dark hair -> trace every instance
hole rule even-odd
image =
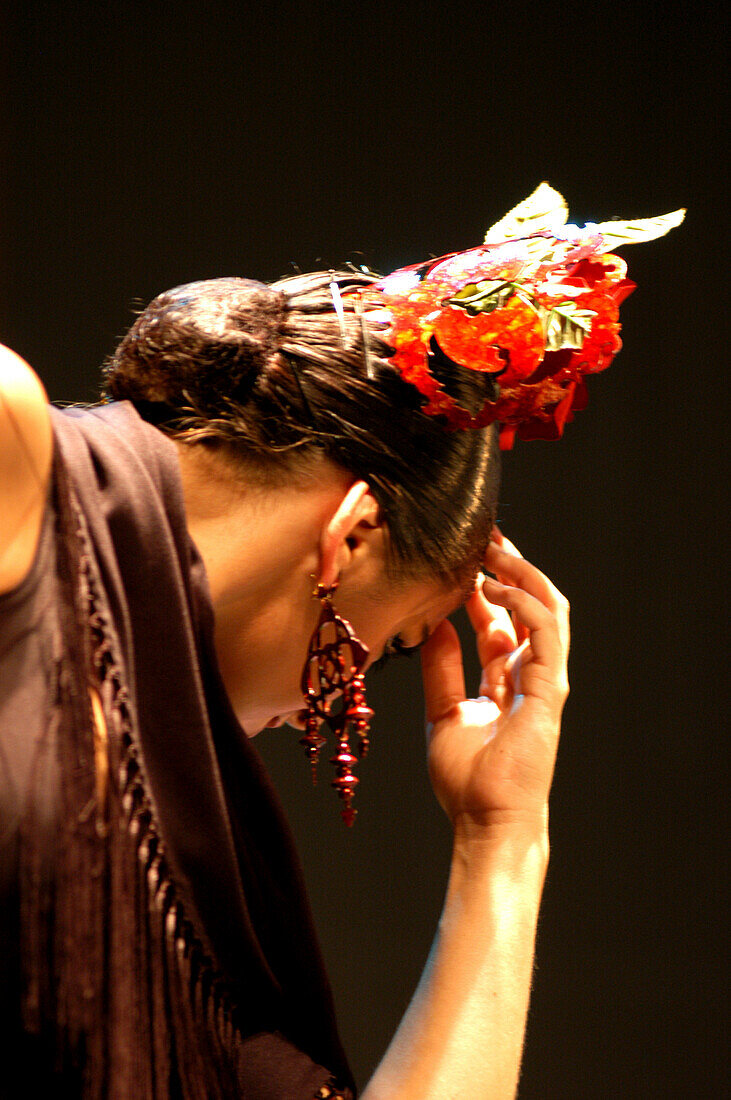
[[[243,462],[249,476],[269,482],[308,476],[314,455],[324,455],[370,485],[389,527],[393,564],[398,573],[411,576],[429,573],[467,585],[477,571],[494,521],[499,480],[499,451],[495,429],[447,431],[441,418],[424,415],[421,395],[388,361],[393,352],[383,338],[384,325],[365,320],[345,292],[339,318],[329,285],[334,279],[343,291],[373,282],[371,275],[344,271],[287,277],[269,286],[240,278],[221,278],[192,283],[160,294],[140,315],[105,368],[105,396],[134,401],[143,417],[176,437],[226,449]],[[433,349],[435,373],[448,391],[471,411],[481,407],[491,388],[490,376],[461,368]]]

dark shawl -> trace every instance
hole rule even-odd
[[[52,410],[56,447],[54,497],[57,519],[70,492],[76,530],[57,533],[56,544],[79,538],[82,616],[87,608],[91,631],[87,647],[109,728],[110,781],[106,808],[94,807],[93,748],[73,726],[61,659],[55,742],[74,746],[75,762],[60,771],[59,872],[49,888],[33,869],[48,853],[34,851],[32,798],[21,829],[20,864],[25,858],[24,951],[36,957],[25,978],[25,1030],[49,1031],[48,1012],[62,1019],[67,1049],[55,1059],[76,1069],[87,1060],[84,1095],[124,1095],[123,1075],[139,1082],[135,1096],[238,1096],[276,1100],[307,1100],[331,1077],[353,1087],[336,1030],[332,1002],[289,830],[260,760],[232,712],[218,672],[213,643],[213,614],[202,563],[188,536],[175,446],[125,403],[90,409]],[[45,962],[62,942],[65,962],[55,965],[54,989],[43,991]],[[85,713],[85,699],[76,699],[76,715]],[[91,883],[84,893],[73,884]]]

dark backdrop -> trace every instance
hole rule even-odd
[[[266,278],[358,257],[381,271],[478,242],[487,226],[545,177],[566,193],[575,220],[646,216],[688,205],[687,224],[664,240],[624,251],[639,289],[623,308],[625,349],[609,373],[593,380],[590,404],[559,444],[531,443],[506,456],[501,520],[506,531],[565,591],[574,605],[573,682],[552,801],[553,855],[542,913],[522,1098],[719,1096],[725,1055],[720,1018],[724,992],[719,841],[724,836],[722,623],[725,348],[719,316],[726,255],[716,243],[729,213],[714,182],[720,152],[721,30],[700,6],[693,22],[644,6],[400,4],[219,5],[93,5],[31,2],[2,9],[1,337],[35,364],[55,401],[93,399],[99,365],[129,323],[132,305],[185,280],[230,273]],[[362,1083],[384,1048],[416,982],[439,913],[450,841],[425,776],[418,667],[385,671],[371,686],[378,713],[372,755],[362,772],[357,825],[346,835],[326,784],[312,793],[295,737],[283,731],[261,741],[298,832],[349,1050]]]

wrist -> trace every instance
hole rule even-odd
[[[505,848],[519,850],[536,844],[547,843],[549,819],[548,806],[544,803],[533,808],[493,810],[480,815],[464,812],[456,815],[453,820],[455,844],[475,851]]]
[[[453,868],[472,880],[492,879],[497,875],[515,876],[523,882],[539,880],[542,887],[549,858],[548,810],[544,807],[539,812],[505,811],[496,812],[478,820],[470,815],[459,815],[454,822]]]

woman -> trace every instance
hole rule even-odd
[[[490,247],[381,281],[356,273],[305,275],[267,287],[239,279],[210,280],[164,293],[141,314],[106,369],[106,394],[117,403],[49,414],[41,386],[26,364],[6,352],[2,382],[0,477],[6,516],[0,551],[2,637],[3,825],[4,1062],[14,1087],[74,1096],[309,1097],[347,1094],[354,1087],[336,1034],[329,992],[286,828],[247,736],[288,721],[304,727],[304,747],[314,765],[328,720],[337,737],[335,786],[350,824],[356,779],[349,733],[367,743],[367,712],[361,675],[380,656],[421,646],[429,733],[429,765],[435,792],[454,826],[454,854],[444,911],[422,983],[364,1097],[511,1096],[515,1092],[529,989],[535,926],[547,855],[547,800],[566,690],[567,608],[563,596],[494,529],[498,468],[496,415],[506,433],[559,432],[581,400],[581,374],[607,364],[616,348],[616,301],[624,286],[619,268],[600,246],[550,237],[554,265],[529,257],[520,273]],[[484,671],[480,699],[467,700],[457,636],[445,617],[466,599]],[[546,247],[548,235],[520,205],[496,232]],[[536,330],[522,314],[528,291],[540,322],[542,378],[536,376]],[[577,265],[597,255],[590,276]]]

